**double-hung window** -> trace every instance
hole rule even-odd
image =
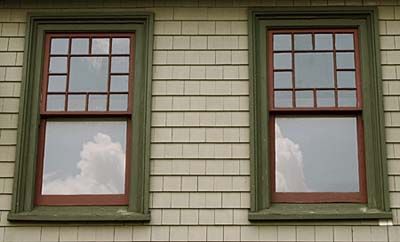
[[[148,205],[148,189],[149,170],[152,40],[153,17],[151,13],[112,12],[104,13],[91,12],[31,13],[28,18],[24,68],[25,75],[23,81],[19,120],[14,189],[12,207],[7,217],[11,221],[148,221],[150,217]]]
[[[250,10],[249,57],[251,93],[250,119],[251,137],[251,168],[252,180],[250,220],[337,219],[367,219],[387,218],[391,216],[388,197],[382,97],[382,85],[380,81],[378,30],[375,8],[273,8]]]

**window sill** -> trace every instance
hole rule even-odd
[[[129,212],[125,206],[106,206],[108,207],[100,206],[76,206],[72,207],[68,206],[44,206],[38,207],[29,212],[15,213],[8,213],[8,220],[11,221],[50,221],[58,222],[56,221],[82,222],[92,221],[101,222],[146,222],[150,221],[150,213],[146,213]]]
[[[355,219],[387,219],[393,217],[391,212],[368,208],[364,205],[352,204],[273,204],[270,208],[258,211],[259,212],[249,212],[248,218],[250,221],[287,220],[332,220]]]

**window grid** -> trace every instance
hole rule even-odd
[[[268,31],[268,49],[269,71],[268,77],[269,97],[269,110],[270,116],[269,120],[270,144],[271,173],[271,178],[272,201],[279,203],[331,203],[340,202],[363,203],[367,203],[364,148],[364,136],[362,116],[362,110],[361,77],[360,73],[358,33],[357,29],[313,29],[275,30]],[[281,117],[355,117],[357,125],[358,170],[359,180],[359,192],[276,192],[276,163],[275,153],[276,149],[275,140],[275,119]],[[334,84],[334,88],[296,88],[295,65],[294,53],[317,53],[322,53],[333,52]],[[338,88],[337,71],[355,71],[355,88]],[[317,101],[317,91],[334,90],[335,96],[335,102],[333,107],[319,107]],[[294,34],[303,34],[307,33],[312,35],[312,50],[295,50]],[[334,35],[344,33],[353,35],[353,50],[337,50]],[[315,35],[320,33],[333,35],[332,50],[315,50]],[[275,88],[274,72],[292,72],[291,84],[293,88]],[[344,107],[339,106],[338,92],[342,90],[356,91],[356,101],[354,106]],[[308,91],[313,91],[313,107],[297,107],[296,102],[296,91]],[[336,57],[336,53],[354,53],[354,68],[337,68]],[[291,50],[274,50],[274,43],[273,39],[276,34],[281,35],[286,34],[291,36]],[[291,53],[291,68],[283,69],[276,69],[274,65],[274,59],[275,53]],[[275,97],[276,91],[283,91],[290,91],[292,95],[291,102],[292,107],[275,107]]]

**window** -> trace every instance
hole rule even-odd
[[[388,204],[382,105],[381,89],[379,77],[379,46],[376,41],[377,37],[376,10],[372,8],[363,9],[345,8],[337,12],[332,8],[316,9],[279,9],[261,11],[257,10],[251,11],[250,56],[252,105],[251,110],[251,119],[252,200],[249,220],[298,219],[341,219],[386,218],[391,216]]]
[[[150,219],[148,208],[149,136],[150,123],[151,47],[152,15],[144,13],[138,14],[126,14],[119,12],[99,16],[93,13],[77,14],[67,13],[55,16],[51,14],[31,14],[25,65],[26,76],[20,115],[16,172],[16,181],[12,209],[8,216],[8,220],[69,221],[145,221]]]
[[[127,205],[128,199],[129,160],[130,152],[130,120],[132,115],[131,92],[133,77],[134,52],[130,45],[134,43],[134,33],[52,34],[46,34],[44,75],[42,86],[41,117],[39,133],[38,171],[37,175],[36,200],[36,205],[85,205],[89,204],[112,205]]]
[[[269,82],[270,86],[268,95],[271,99],[269,105],[271,152],[272,201],[289,203],[342,202],[365,202],[365,174],[363,152],[361,85],[358,55],[359,51],[356,29],[303,29],[299,30],[274,30],[268,31],[269,41],[268,51],[270,60]]]

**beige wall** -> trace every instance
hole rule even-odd
[[[34,4],[21,6],[25,9],[4,9],[0,0],[0,218],[0,242],[44,241],[263,241],[400,241],[400,1],[374,1],[367,0],[331,1],[241,1],[237,0],[145,1],[74,1],[56,4]],[[267,224],[252,224],[247,219],[250,195],[249,158],[249,112],[247,22],[247,6],[295,5],[316,6],[341,5],[376,5],[380,3],[379,11],[386,129],[387,149],[389,172],[390,200],[393,213],[393,221],[379,221],[390,226],[373,226],[361,221],[349,226],[341,222],[313,223],[306,226],[297,226],[293,223]],[[152,216],[150,224],[143,225],[125,224],[11,224],[7,222],[7,212],[10,208],[15,156],[16,133],[25,31],[25,12],[31,8],[80,8],[84,7],[93,8],[101,6],[120,7],[152,11],[156,14],[153,70],[151,190],[150,204]]]

